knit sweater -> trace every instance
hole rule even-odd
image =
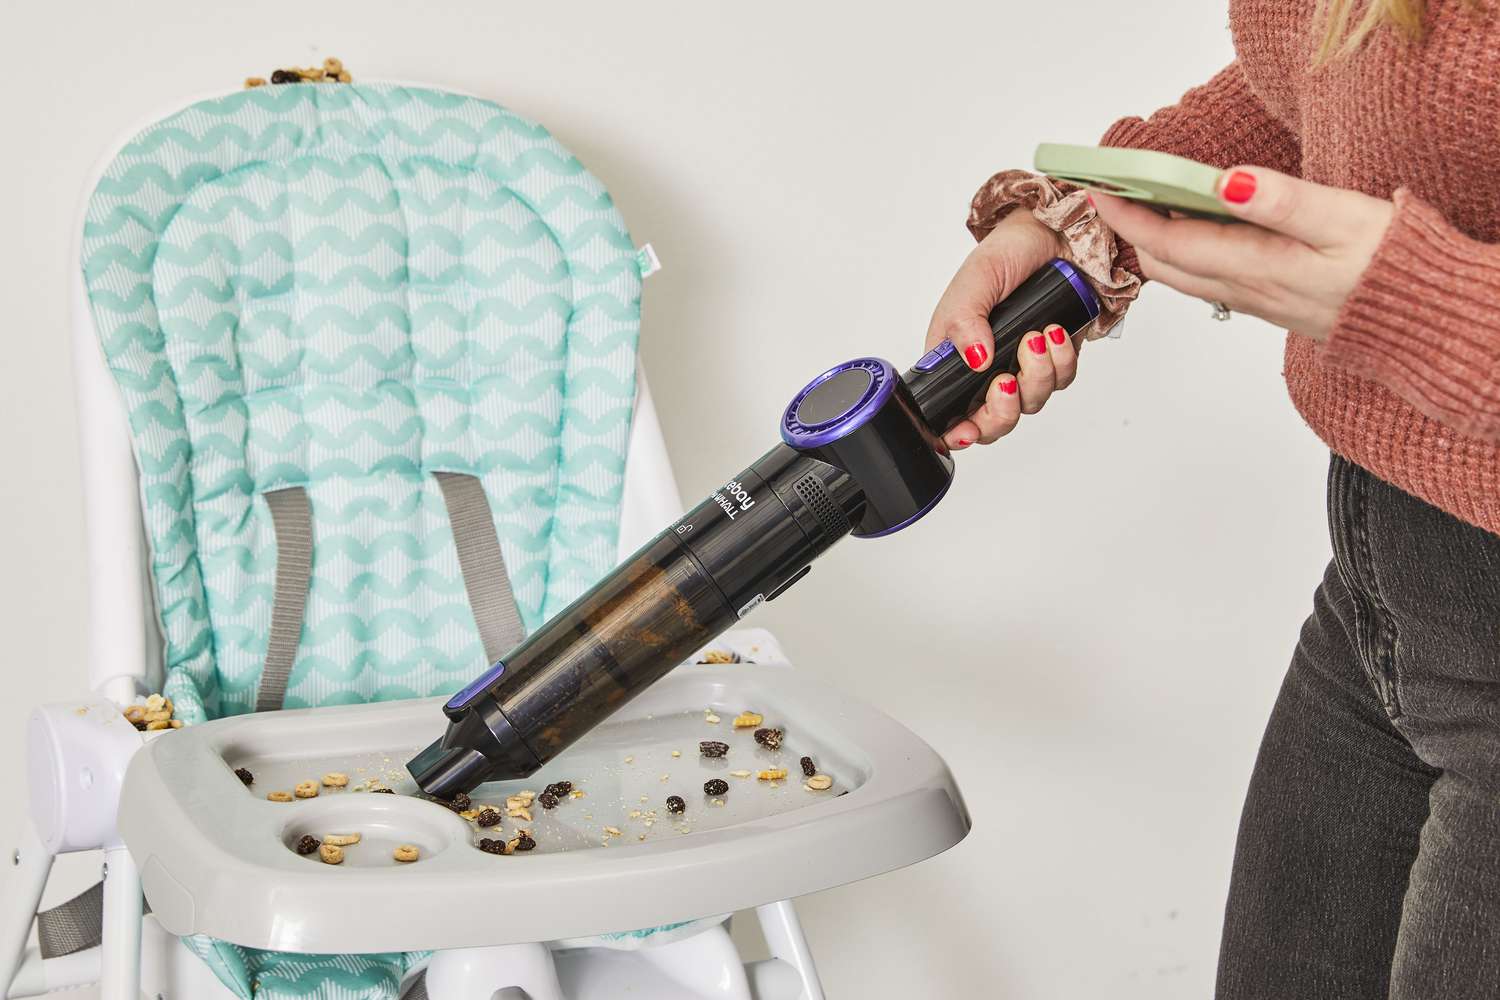
[[[1392,26],[1379,27],[1355,52],[1314,69],[1310,60],[1319,36],[1314,0],[1231,0],[1231,25],[1238,59],[1209,82],[1146,119],[1126,118],[1108,129],[1103,144],[1163,150],[1223,167],[1250,163],[1395,201],[1394,219],[1323,344],[1289,332],[1283,369],[1292,400],[1302,416],[1331,449],[1390,483],[1474,525],[1500,534],[1500,147],[1500,20],[1462,0],[1428,0],[1425,38],[1410,43]],[[1116,264],[1139,273],[1132,250],[1122,246]]]

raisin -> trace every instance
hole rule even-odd
[[[455,812],[461,812],[466,811],[472,808],[472,802],[471,798],[468,794],[460,792],[447,802],[445,803],[449,809]]]
[[[477,826],[485,828],[492,827],[500,824],[502,820],[500,812],[495,809],[489,807],[485,807],[480,810],[479,814],[476,818]]]
[[[523,831],[518,834],[517,842],[515,848],[516,851],[528,851],[536,848],[536,841],[527,833]]]
[[[704,784],[704,794],[715,797],[725,795],[729,788],[728,783],[722,779],[715,778],[708,781]]]
[[[393,789],[383,787],[371,789],[373,793],[395,794]]]
[[[283,84],[300,82],[301,78],[296,72],[282,69],[276,69],[271,76],[271,84]]]
[[[550,810],[556,807],[559,801],[558,797],[549,791],[544,791],[538,796],[538,800],[544,809]]]
[[[479,841],[478,846],[481,851],[493,854],[504,854],[505,842],[502,840],[484,838]]]
[[[248,786],[252,784],[254,780],[253,775],[248,769],[241,767],[235,769],[234,773],[244,785]]]
[[[803,756],[800,760],[800,766],[802,771],[805,776],[810,777],[814,776],[817,772],[816,766],[810,756]]]
[[[761,728],[754,731],[754,738],[757,743],[770,750],[780,750],[784,733],[781,729],[769,728]]]
[[[310,835],[304,835],[298,841],[295,847],[296,852],[300,855],[308,855],[317,851],[321,845],[320,840]]]
[[[573,789],[573,783],[570,781],[557,781],[546,786],[545,792],[550,794],[560,800],[568,796]]]
[[[666,798],[666,805],[670,813],[677,814],[681,814],[685,812],[686,806],[685,800],[679,796],[673,795]]]
[[[716,741],[700,741],[699,746],[701,755],[708,758],[721,758],[727,755],[729,748],[727,743]]]

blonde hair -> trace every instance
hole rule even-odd
[[[1313,65],[1321,65],[1355,50],[1376,28],[1389,23],[1410,41],[1418,41],[1423,37],[1426,0],[1369,0],[1361,15],[1356,20],[1354,11],[1360,0],[1320,0],[1323,36],[1314,54]],[[1465,5],[1472,9],[1480,7],[1480,0],[1466,0]]]
[[[1425,0],[1370,0],[1358,20],[1353,19],[1358,0],[1322,0],[1323,36],[1314,55],[1314,65],[1320,65],[1356,50],[1369,34],[1382,24],[1390,23],[1409,39],[1416,40],[1422,36]]]

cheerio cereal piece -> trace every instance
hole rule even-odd
[[[162,695],[158,693],[147,697],[145,704],[145,708],[148,713],[162,710],[166,705],[166,698]]]
[[[321,782],[324,787],[337,788],[341,788],[346,787],[349,783],[349,778],[347,774],[339,772],[331,772],[323,775]]]
[[[319,787],[317,782],[313,781],[305,781],[297,784],[294,789],[294,793],[297,798],[302,799],[317,797],[319,793]]]
[[[318,849],[320,860],[327,864],[333,865],[337,865],[342,863],[344,859],[344,852],[342,848],[336,845],[325,842]]]
[[[733,727],[737,729],[759,727],[764,720],[763,715],[750,711],[746,711],[739,714],[733,721]]]
[[[280,791],[273,791],[267,794],[267,800],[274,802],[289,802],[293,801],[293,793],[282,790]]]
[[[267,81],[261,77],[253,76],[245,78],[244,85],[246,89],[258,87],[266,85]]]
[[[323,837],[323,843],[341,847],[354,845],[360,843],[362,836],[359,832],[347,834],[328,834]]]
[[[326,58],[323,63],[324,73],[336,75],[342,72],[344,68],[340,59],[331,56]]]
[[[757,780],[768,781],[776,781],[786,778],[788,771],[784,768],[775,768],[758,771]]]
[[[420,856],[419,848],[414,845],[404,844],[397,846],[394,850],[393,857],[395,861],[403,863],[409,863],[417,861]]]
[[[815,774],[807,779],[804,786],[809,790],[820,791],[829,789],[833,783],[833,779],[829,776],[825,774]]]

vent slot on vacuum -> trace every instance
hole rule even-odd
[[[841,508],[831,497],[821,479],[815,473],[809,473],[795,483],[793,489],[797,496],[804,502],[817,518],[825,534],[830,540],[837,539],[851,530],[851,525]]]

